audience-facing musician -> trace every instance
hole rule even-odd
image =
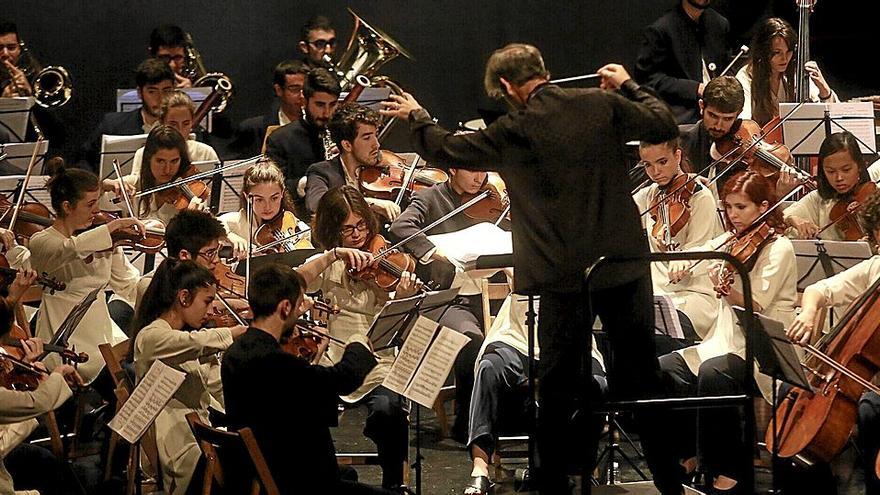
[[[845,131],[832,134],[825,139],[820,147],[817,178],[818,189],[809,193],[784,210],[784,218],[787,225],[793,227],[793,236],[802,239],[820,238],[827,240],[845,240],[845,235],[842,229],[848,223],[840,221],[830,228],[832,208],[839,202],[852,200],[856,192],[864,185],[871,182],[872,178],[856,138],[850,133]],[[880,167],[872,166],[876,175],[880,176]],[[857,217],[853,214],[850,219],[855,222]],[[865,231],[864,237],[870,233]]]
[[[382,122],[381,117],[377,112],[357,103],[347,103],[334,111],[327,125],[327,131],[339,151],[338,155],[331,159],[310,165],[306,173],[306,190],[305,203],[309,216],[314,215],[321,197],[330,189],[346,185],[359,188],[360,167],[376,166],[380,160],[380,147],[377,133]],[[400,214],[400,206],[393,201],[374,198],[365,198],[375,213],[393,222]]]
[[[138,381],[142,380],[156,360],[186,374],[184,382],[161,411],[155,421],[159,457],[165,489],[171,494],[199,493],[198,484],[192,486],[191,481],[200,468],[201,451],[185,418],[185,414],[196,411],[203,421],[209,424],[210,387],[204,375],[200,358],[228,348],[236,338],[243,334],[246,327],[200,329],[216,294],[215,278],[209,270],[191,261],[182,261],[175,258],[166,258],[158,268],[137,310],[133,324],[134,333],[132,355]]]
[[[746,119],[751,119],[763,126],[775,117],[779,117],[779,103],[792,102],[795,96],[794,90],[796,65],[797,61],[793,55],[796,48],[798,37],[796,32],[785,20],[777,18],[768,18],[757,25],[750,46],[750,56],[749,63],[737,72],[736,77],[743,85],[745,96],[745,105],[739,117]],[[809,101],[818,102],[836,102],[840,100],[829,86],[817,64],[813,61],[801,61],[809,77]]]
[[[137,176],[128,175],[123,178],[127,184],[134,185],[138,191],[144,191],[179,179],[192,172],[193,167],[186,140],[175,128],[161,124],[150,131],[144,146],[143,162],[150,164],[142,168]],[[207,192],[201,197],[197,195],[187,199],[175,187],[133,200],[134,213],[139,218],[146,220],[157,220],[165,225],[182,209],[203,209],[207,207],[206,199]]]
[[[656,91],[670,107],[679,123],[694,123],[699,118],[698,100],[702,97],[706,84],[715,76],[707,69],[711,63],[720,69],[726,65],[729,57],[726,43],[730,25],[727,20],[713,9],[709,8],[712,0],[680,0],[676,6],[646,28],[634,71],[635,80]]]
[[[79,167],[97,171],[99,166],[99,156],[103,135],[135,135],[149,133],[159,122],[160,112],[163,98],[174,91],[174,74],[166,62],[158,59],[152,58],[144,61],[138,66],[135,77],[137,92],[143,103],[141,107],[130,111],[120,112],[113,112],[105,114],[94,132],[81,149]]]
[[[341,480],[329,427],[336,424],[338,396],[350,393],[363,383],[365,377],[376,364],[367,338],[357,332],[351,335],[339,361],[331,367],[311,365],[308,361],[284,352],[278,342],[285,334],[295,332],[294,326],[304,310],[303,293],[306,284],[298,273],[285,266],[275,264],[259,269],[253,276],[249,299],[254,315],[253,323],[243,336],[224,354],[222,373],[230,429],[251,428],[280,493],[386,493],[379,490]],[[302,398],[297,407],[281,408],[272,403],[274,397]],[[284,378],[280,380],[266,379],[272,377]]]
[[[277,230],[284,236],[307,230],[309,226],[297,218],[293,212],[293,203],[286,188],[284,175],[275,163],[268,157],[249,168],[244,174],[241,191],[241,207],[240,211],[225,213],[219,217],[225,228],[236,255],[242,258],[248,256],[250,240],[252,236],[257,237],[261,228]],[[284,251],[289,247],[297,249],[306,249],[311,247],[310,234],[305,232],[299,239],[291,239],[291,246],[282,246]],[[252,229],[249,224],[246,207],[246,199],[249,195],[253,200],[253,214],[255,221]],[[288,228],[294,228],[293,232],[289,232]]]
[[[721,234],[722,227],[716,211],[715,195],[698,180],[683,186],[683,178],[692,178],[694,174],[685,174],[682,169],[683,154],[676,138],[665,143],[651,144],[643,141],[639,148],[639,153],[646,172],[653,184],[636,192],[634,199],[642,215],[642,220],[648,234],[648,240],[652,252],[661,252],[673,250],[688,250],[704,244]],[[693,276],[674,284],[669,284],[669,274],[675,263],[651,263],[652,279],[655,294],[669,294],[679,314],[686,339],[693,340],[704,337],[716,319],[718,306],[712,285],[705,276]],[[674,217],[666,220],[661,208],[671,209],[675,200],[662,201],[665,194],[674,196],[682,193],[690,198],[681,200],[690,217],[675,235],[666,235],[666,230],[670,234]],[[652,235],[657,222],[667,224],[659,238]],[[666,245],[667,238],[672,241],[671,246]],[[652,212],[647,212],[656,205]]]
[[[259,116],[251,117],[242,121],[237,127],[233,141],[229,144],[228,149],[232,155],[241,158],[253,157],[261,152],[268,126],[283,126],[302,118],[304,104],[302,92],[308,70],[300,60],[286,60],[275,66],[273,76],[273,90],[277,99],[271,106],[269,113]]]
[[[814,343],[821,333],[821,309],[832,308],[843,311],[861,296],[867,292],[880,277],[880,256],[876,255],[838,274],[810,285],[804,291],[801,304],[801,311],[787,330],[788,335],[792,340],[803,343]],[[860,458],[863,466],[867,495],[880,495],[880,483],[875,468],[875,464],[880,448],[880,395],[868,390],[860,397],[858,409],[858,425],[856,442],[860,450]],[[859,213],[860,220],[872,243],[876,246],[880,237],[880,194],[875,192]]]
[[[165,61],[173,71],[175,80],[174,85],[179,88],[185,88],[192,87],[193,82],[184,75],[183,72],[186,65],[186,50],[188,43],[186,33],[179,26],[167,24],[156,27],[153,29],[150,35],[148,50],[151,57],[157,58]]]
[[[329,151],[325,146],[327,124],[337,105],[340,92],[339,84],[331,73],[324,69],[315,69],[308,74],[302,91],[304,99],[304,118],[286,125],[273,132],[266,140],[266,154],[274,160],[282,170],[286,178],[286,184],[299,208],[303,201],[298,186],[310,165],[326,159]]]
[[[744,306],[742,284],[737,274],[728,279],[720,263],[712,263],[708,270],[708,276],[721,295],[717,320],[701,343],[660,357],[660,368],[668,374],[678,393],[684,396],[706,396],[742,394],[754,389],[749,386],[752,370],[746,369],[744,357],[745,337],[730,306]],[[678,442],[679,456],[686,471],[691,472],[696,468],[696,441],[699,436],[702,464],[709,474],[710,485],[719,493],[735,493],[737,483],[752,466],[742,462],[753,447],[751,437],[742,433],[740,412],[731,408],[699,410],[699,422],[688,412],[678,413],[683,417],[675,423],[683,426],[683,441]],[[764,221],[774,229],[746,264],[751,267],[749,274],[754,310],[787,325],[794,319],[795,313],[797,271],[792,243],[781,234],[782,222],[781,213],[777,209]],[[775,203],[771,182],[753,171],[743,171],[732,177],[722,191],[726,222],[732,230],[694,250],[714,250],[734,234],[745,231]],[[755,372],[754,378],[765,397],[769,397],[770,378]],[[678,280],[682,270],[669,275]]]
[[[326,68],[328,65],[324,58],[325,56],[332,57],[334,53],[336,44],[336,35],[335,30],[328,18],[322,15],[318,15],[309,19],[301,28],[300,33],[300,40],[297,46],[303,57],[302,61],[305,66],[310,69],[319,68]]]
[[[363,249],[378,231],[377,219],[357,189],[347,186],[328,191],[320,201],[313,224],[312,240],[318,246],[336,254],[320,264],[298,269],[307,283],[307,293],[321,290],[329,302],[338,306],[341,313],[330,316],[328,328],[331,335],[345,342],[354,334],[366,334],[372,321],[392,295],[373,283],[355,279],[348,274],[349,254],[340,248]],[[402,398],[381,385],[393,361],[393,357],[388,350],[382,352],[379,364],[368,374],[362,387],[342,399],[348,403],[364,403],[369,410],[363,434],[376,443],[383,474],[382,486],[386,488],[399,487],[403,481],[403,462],[406,457],[408,428],[406,404]],[[401,298],[415,295],[422,283],[412,274],[404,270],[392,297]],[[344,350],[331,341],[326,356],[332,362],[339,362]],[[317,260],[327,259],[327,254],[318,256]]]

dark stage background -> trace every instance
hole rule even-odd
[[[300,25],[313,14],[324,13],[336,23],[339,55],[349,39],[352,22],[344,8],[351,7],[365,19],[391,35],[415,56],[415,62],[399,58],[384,66],[381,72],[395,79],[448,127],[477,116],[476,107],[487,104],[481,85],[483,65],[492,50],[509,42],[520,41],[538,45],[553,76],[560,77],[592,72],[606,62],[620,62],[631,68],[640,44],[642,29],[676,1],[641,0],[543,1],[507,0],[421,0],[404,2],[391,0],[214,2],[203,0],[178,1],[58,0],[45,1],[3,0],[0,15],[18,23],[21,36],[44,65],[64,65],[71,73],[76,91],[72,102],[57,112],[70,125],[68,149],[79,145],[95,125],[101,114],[114,109],[115,88],[133,86],[133,68],[145,57],[149,32],[157,24],[175,22],[191,32],[209,71],[225,71],[235,83],[236,97],[227,112],[234,121],[265,112],[272,100],[271,69],[279,60],[298,56],[295,46]],[[877,79],[869,76],[875,56],[873,35],[878,12],[877,2],[862,0],[820,0],[812,17],[812,53],[842,98],[879,93]],[[754,21],[773,12],[797,24],[794,1],[718,0],[714,6],[731,20],[734,37],[732,47],[746,42]]]

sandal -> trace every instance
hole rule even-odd
[[[487,476],[473,476],[469,485],[464,488],[464,495],[487,495],[493,484]]]

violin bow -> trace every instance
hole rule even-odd
[[[126,189],[126,184],[123,178],[119,164],[117,159],[113,159],[112,164],[118,180],[123,200],[126,207],[128,213],[131,218],[136,218],[133,209],[131,200]]]
[[[240,326],[248,326],[244,320],[231,306],[225,298],[218,293],[217,292],[216,297]]]
[[[251,259],[253,256],[253,248],[255,240],[254,218],[253,201],[253,195],[247,193],[246,198],[246,213],[248,228],[248,255],[245,261],[245,292],[244,297],[248,298],[251,270]]]
[[[307,228],[285,236],[268,243],[262,245],[251,251],[251,254],[259,254],[276,246],[289,242],[296,243],[307,233],[311,232],[311,228]]]
[[[20,187],[20,192],[13,208],[8,230],[13,231],[18,218],[18,214],[27,192],[27,188],[32,174],[33,168],[36,162],[37,154],[40,147],[43,142],[42,138],[37,140],[32,153],[25,176]]]
[[[416,157],[411,166],[406,167],[405,171],[406,170],[402,186],[398,193],[395,203],[399,206],[401,205],[405,192],[410,188],[415,176],[415,172],[418,164],[420,160],[420,156],[416,155]]]
[[[135,199],[154,194],[162,191],[180,186],[184,186],[192,182],[205,178],[211,177],[217,174],[247,165],[253,164],[265,159],[265,155],[258,155],[251,158],[194,174],[190,176],[181,178],[176,180],[138,192],[134,196]],[[199,163],[217,163],[216,161],[198,162]]]

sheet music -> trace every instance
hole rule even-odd
[[[860,143],[858,144],[864,153],[870,153],[877,149],[875,136],[873,107],[871,102],[852,102],[842,103],[808,103],[803,105],[795,103],[780,103],[780,116],[792,115],[783,124],[783,140],[787,143],[794,143],[790,146],[793,155],[817,155],[819,148],[825,137],[824,125],[822,121],[826,107],[832,120],[830,132],[834,133],[846,130],[852,133],[870,149]]]
[[[22,142],[26,134],[28,123],[30,110],[36,101],[33,97],[15,97],[13,98],[0,98],[0,126],[7,130],[14,140],[14,142]]]
[[[432,344],[403,395],[427,408],[431,408],[440,392],[459,352],[470,339],[469,337],[446,327],[441,327],[439,334]]]
[[[144,145],[148,135],[146,134],[121,136],[117,135],[103,135],[100,156],[99,174],[102,179],[111,178],[115,178],[115,172],[112,163],[114,159],[118,161],[121,172],[125,175],[130,174],[132,170],[132,165],[135,152]]]
[[[4,150],[7,155],[5,161],[19,169],[22,177],[26,174],[29,163],[35,147],[37,146],[37,142],[30,142],[26,143],[10,143],[4,145]],[[45,158],[49,145],[49,141],[47,140],[41,143],[37,151],[37,154],[33,170],[33,174],[38,174],[42,172]]]
[[[508,254],[513,252],[511,232],[506,231],[488,222],[483,222],[459,231],[428,236],[428,239],[454,263],[466,269],[472,266],[479,256],[501,254]]]
[[[411,331],[394,362],[388,375],[383,382],[384,387],[404,396],[408,386],[427,351],[436,330],[438,324],[423,316],[419,315],[415,322]]]
[[[668,295],[654,294],[655,324],[655,335],[665,335],[677,339],[685,339],[679,317],[672,298]]]
[[[120,410],[107,425],[113,430],[130,443],[138,441],[179,388],[185,379],[185,373],[174,369],[158,360],[153,364]]]

